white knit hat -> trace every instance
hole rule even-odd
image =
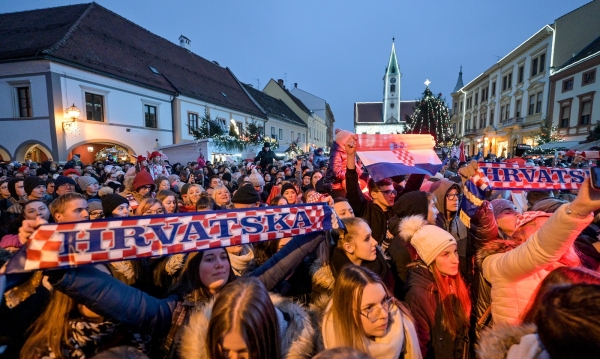
[[[262,186],[266,185],[265,184],[264,178],[260,175],[256,169],[252,169],[252,172],[249,177],[250,182],[256,187]]]
[[[400,223],[400,235],[406,240],[415,248],[420,258],[429,266],[436,258],[440,254],[448,247],[457,243],[454,237],[448,232],[434,225],[430,225],[425,221],[423,217],[419,215],[405,217]]]

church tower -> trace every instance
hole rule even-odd
[[[383,116],[383,123],[398,123],[402,121],[400,117],[400,83],[401,78],[400,69],[398,65],[395,50],[394,39],[393,39],[391,52],[389,60],[383,80],[384,84],[382,112]]]

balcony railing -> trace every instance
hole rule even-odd
[[[514,117],[506,120],[500,121],[500,127],[504,127],[511,126],[517,124],[521,124],[524,122],[524,118],[520,117]]]

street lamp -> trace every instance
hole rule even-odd
[[[71,119],[71,121],[67,121],[63,122],[63,128],[65,131],[75,135],[76,136],[79,131],[78,127],[77,129],[76,121],[80,114],[80,110],[73,104],[73,105],[65,110],[67,117]]]

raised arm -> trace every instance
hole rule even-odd
[[[563,205],[544,223],[542,227],[522,244],[508,252],[492,255],[486,258],[483,263],[483,273],[485,278],[493,284],[492,278],[497,276],[513,280],[518,280],[527,276],[547,265],[558,261],[573,243],[582,230],[590,224],[593,219],[592,211],[600,207],[600,191],[592,189],[589,184],[589,179],[586,179],[582,185],[576,198],[572,203]]]
[[[353,210],[356,217],[362,217],[367,207],[368,203],[367,199],[364,196],[360,188],[358,174],[356,168],[356,156],[355,141],[352,137],[345,146],[347,155],[347,167],[345,175],[347,198]]]
[[[127,285],[107,274],[91,266],[84,266],[66,270],[60,270],[46,271],[50,281],[54,288],[66,294],[79,303],[83,304],[96,313],[115,321],[133,326],[145,332],[150,332],[154,335],[161,336],[167,333],[171,325],[172,313],[177,303],[177,297],[173,296],[160,300],[145,293],[140,290]]]
[[[323,241],[325,237],[325,232],[316,232],[301,236],[296,236],[279,251],[268,260],[261,266],[247,276],[258,277],[268,290],[272,289],[280,282],[287,277],[297,265]]]

